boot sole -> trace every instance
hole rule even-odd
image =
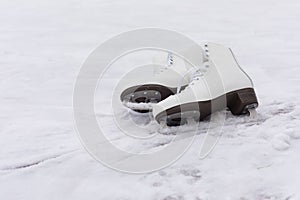
[[[168,109],[158,114],[155,118],[157,122],[165,122],[167,126],[179,126],[187,123],[188,118],[192,118],[196,121],[202,121],[214,112],[228,107],[233,115],[240,115],[247,114],[249,109],[253,109],[258,107],[258,103],[257,98],[255,92],[253,88],[246,88],[227,93],[221,96],[211,100],[207,101],[201,101],[190,103],[182,104]]]
[[[172,95],[176,94],[177,90],[177,88],[172,88],[156,84],[146,84],[144,85],[140,85],[131,87],[124,90],[120,96],[121,102],[125,101],[133,103],[157,103],[165,99],[171,95]],[[149,112],[149,110],[140,110],[134,109],[134,111],[144,113]]]

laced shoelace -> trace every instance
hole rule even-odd
[[[172,53],[170,51],[168,54],[167,63],[168,61],[168,66],[169,66],[173,65],[174,61],[174,58]]]
[[[158,71],[153,74],[156,75],[157,75],[163,72],[171,67],[174,63],[174,58],[173,53],[169,52],[168,54],[166,66],[165,64],[163,68],[162,66]]]
[[[183,79],[181,82],[179,86],[180,87],[177,87],[177,93],[180,93],[186,91],[186,88],[187,90],[190,86],[195,84],[195,81],[201,80],[200,79],[204,74],[207,71],[205,70],[204,70],[199,67],[197,67],[197,70],[192,73],[190,72],[188,73],[191,73],[190,77],[190,81],[188,85],[188,86],[183,89],[180,86],[182,86]]]
[[[193,83],[195,81],[200,80],[200,76],[201,78],[204,74],[204,73],[201,69],[197,69],[195,72],[195,74],[194,72],[191,78],[191,82],[189,83]]]

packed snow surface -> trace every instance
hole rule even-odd
[[[300,200],[300,94],[300,1],[294,0],[279,1],[265,0],[240,1],[236,0],[218,1],[203,1],[189,0],[183,1],[105,0],[29,1],[12,0],[0,2],[0,174],[0,200],[45,199],[126,199],[202,200],[206,199],[273,200]],[[203,161],[198,158],[199,146],[193,145],[181,159],[165,169],[148,174],[134,175],[117,172],[106,167],[96,161],[84,150],[76,133],[73,117],[72,102],[73,86],[81,65],[91,51],[104,41],[119,33],[141,27],[159,27],[177,31],[188,36],[198,42],[211,41],[231,47],[240,64],[253,80],[259,101],[258,115],[254,121],[245,116],[241,117],[232,116],[228,111],[221,137],[213,152]],[[188,127],[157,129],[158,125],[151,121],[150,115],[130,112],[124,107],[118,111],[125,122],[130,118],[145,125],[145,133],[152,134],[159,132],[158,137],[148,141],[132,142],[113,125],[113,114],[109,110],[111,90],[109,83],[107,87],[97,91],[97,96],[102,102],[97,111],[97,117],[105,126],[106,132],[115,144],[134,152],[150,151],[168,144],[177,133],[189,132]],[[203,121],[197,133],[196,140],[203,140],[208,123]]]

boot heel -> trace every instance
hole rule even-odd
[[[245,88],[247,89],[243,89],[232,92],[229,94],[227,94],[227,106],[234,115],[236,115],[247,114],[249,109],[254,109],[258,107],[258,103],[257,98],[255,92],[253,88]]]

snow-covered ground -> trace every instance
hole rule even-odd
[[[10,200],[41,199],[161,199],[169,200],[178,199],[199,199],[280,200],[300,200],[300,105],[300,24],[300,2],[296,0],[279,1],[269,0],[240,1],[236,0],[218,1],[203,1],[191,0],[181,1],[107,0],[33,1],[10,0],[12,1],[0,1],[0,199]],[[198,160],[199,146],[194,145],[180,160],[171,166],[160,171],[149,174],[137,175],[124,174],[106,168],[92,158],[82,147],[74,129],[72,106],[72,98],[73,86],[81,64],[98,44],[121,32],[136,28],[149,26],[169,29],[181,32],[198,42],[211,41],[223,44],[232,48],[239,62],[253,79],[260,103],[256,123],[247,123],[248,117],[234,117],[229,114],[223,129],[223,135],[213,152],[204,160]],[[149,141],[132,148],[136,150],[150,150],[168,142],[170,136],[163,135],[160,140]],[[104,120],[113,117],[100,111],[97,117]],[[126,145],[126,137],[117,137],[118,143]],[[200,129],[196,139],[201,141],[204,137]],[[129,115],[123,109],[124,119]]]

